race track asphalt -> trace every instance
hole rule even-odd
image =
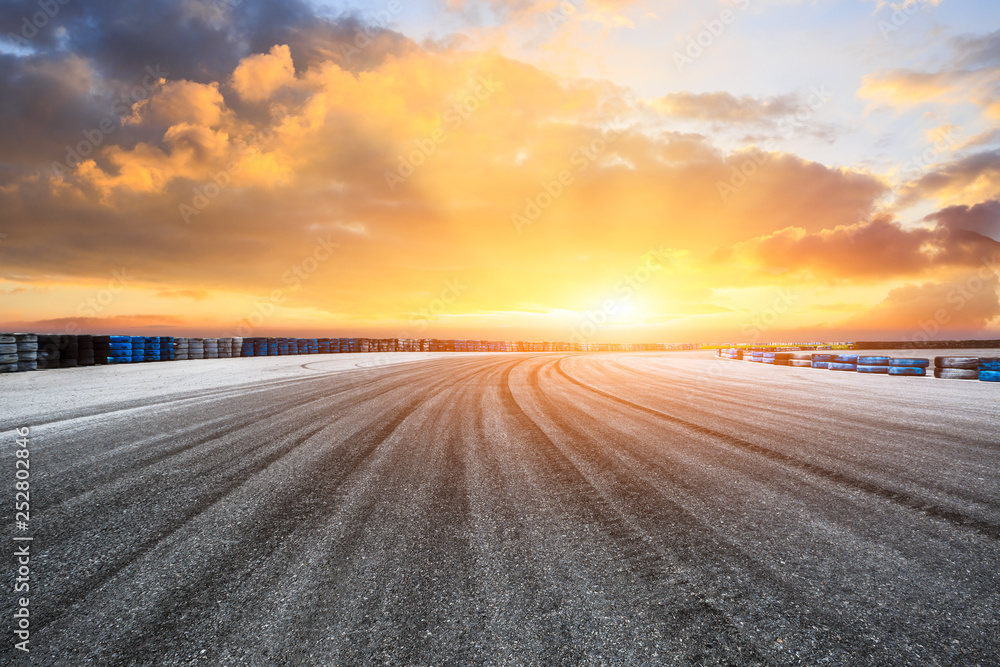
[[[118,383],[142,383],[146,369],[113,376],[105,368],[38,373],[26,413],[8,383],[0,427],[9,454],[18,426],[31,428],[31,654],[13,650],[13,456],[2,467],[5,559],[4,634],[0,663],[60,665],[688,665],[1000,665],[1000,387],[990,383],[865,376],[655,353],[599,354],[454,354],[366,369],[346,369],[322,360],[295,360],[297,375],[128,396],[127,386],[77,402],[60,397],[60,379],[105,372]],[[217,365],[265,363],[232,359]]]

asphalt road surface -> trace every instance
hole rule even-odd
[[[660,664],[997,665],[1000,656],[1000,387],[990,383],[863,376],[651,353],[626,354],[453,354],[361,371],[295,360],[298,375],[129,397],[127,387],[78,403],[60,396],[59,384],[92,372],[139,385],[146,370],[111,376],[107,368],[31,374],[51,384],[46,412],[0,414],[4,456],[4,635],[0,663],[76,665],[148,664],[265,665],[656,665]],[[13,428],[31,427],[31,653],[13,650]],[[213,361],[220,365],[267,363],[267,359]],[[0,385],[11,405],[18,404],[11,385]]]

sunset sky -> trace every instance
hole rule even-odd
[[[0,2],[0,330],[181,335],[298,335],[566,340],[621,341],[854,340],[1000,336],[1000,8],[994,0],[876,0],[531,1],[301,2],[294,0],[28,0]]]

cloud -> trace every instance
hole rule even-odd
[[[979,266],[985,259],[1000,253],[1000,243],[969,229],[948,224],[962,214],[951,208],[928,217],[942,224],[931,228],[922,227],[907,229],[887,215],[876,215],[870,221],[809,233],[800,228],[792,227],[717,251],[714,258],[721,262],[739,262],[750,265],[787,267],[795,274],[825,281],[867,282],[917,276],[956,267],[963,268]]]
[[[997,291],[1000,279],[994,271],[984,268],[980,271],[970,271],[951,281],[908,284],[892,289],[882,302],[862,313],[846,319],[838,325],[841,330],[855,332],[860,331],[894,335],[905,340],[923,340],[949,337],[976,337],[1000,316],[1000,299]]]
[[[223,329],[278,292],[281,316],[319,329],[345,323],[377,330],[425,310],[448,280],[470,286],[447,313],[455,321],[515,312],[532,303],[543,313],[583,312],[598,306],[650,248],[667,248],[672,261],[643,288],[651,322],[734,317],[743,306],[709,301],[718,286],[757,288],[799,280],[806,284],[896,285],[903,280],[941,281],[969,268],[996,245],[988,236],[995,193],[972,200],[967,195],[994,177],[990,153],[968,163],[949,163],[912,184],[913,197],[965,198],[948,204],[984,204],[940,211],[912,229],[889,218],[857,221],[892,193],[885,180],[860,170],[826,165],[790,152],[723,149],[716,127],[760,135],[797,108],[793,95],[771,98],[677,91],[656,100],[664,121],[651,130],[649,109],[628,89],[605,79],[564,77],[459,38],[421,44],[352,16],[321,17],[299,1],[246,0],[237,8],[209,1],[130,3],[99,0],[66,4],[52,26],[64,36],[39,35],[21,55],[0,55],[0,121],[7,123],[0,165],[0,200],[7,236],[0,245],[0,280],[58,292],[106,283],[108,267],[126,263],[134,278],[109,319],[89,326],[153,327],[155,317],[173,327],[197,312]],[[456,12],[486,10],[535,28],[555,3],[453,3]],[[112,124],[58,176],[48,168],[106,121]],[[586,4],[580,12],[608,17],[632,10],[627,1]],[[162,66],[163,83],[135,96],[148,67]],[[162,316],[137,316],[151,297]],[[695,132],[677,130],[682,120],[706,123]],[[20,320],[65,324],[35,313]],[[531,224],[518,229],[514,216],[530,216]],[[856,293],[837,300],[862,303]],[[4,299],[28,299],[11,291]]]
[[[990,200],[973,206],[963,205],[948,207],[926,216],[925,220],[934,222],[941,226],[956,230],[970,231],[1000,241],[1000,200]]]
[[[151,95],[150,99],[138,101],[132,108],[132,116],[128,121],[134,123],[151,123],[164,126],[186,124],[215,127],[221,124],[226,108],[224,98],[220,92],[218,83],[203,84],[182,80],[167,82]]]
[[[290,50],[287,45],[274,45],[268,54],[260,54],[249,56],[243,59],[233,72],[232,78],[233,86],[242,99],[256,103],[267,99],[276,91],[293,83],[295,79],[295,72]]]
[[[943,202],[949,202],[957,199],[979,201],[1000,196],[1000,149],[977,152],[943,164],[914,180],[901,186],[898,195],[899,206],[904,207],[921,200],[933,198]]]
[[[857,95],[877,103],[904,109],[924,105],[947,105],[970,104],[979,108],[987,119],[1000,121],[1000,60],[997,56],[999,37],[994,33],[984,37],[966,37],[953,41],[954,54],[944,66],[934,71],[923,71],[911,69],[895,69],[868,74],[863,79]]]
[[[726,92],[700,93],[677,92],[663,96],[651,102],[651,106],[664,114],[680,118],[709,121],[721,121],[738,124],[753,123],[768,119],[772,120],[795,113],[799,105],[792,96],[786,95],[768,99],[761,99],[750,96],[738,97]]]

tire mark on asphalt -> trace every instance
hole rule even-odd
[[[559,360],[556,364],[556,371],[573,384],[613,401],[682,426],[688,429],[753,453],[851,488],[877,496],[950,523],[956,526],[974,531],[994,540],[1000,539],[1000,526],[959,512],[926,502],[915,496],[898,490],[891,489],[807,462],[738,437],[715,430],[667,413],[632,402],[577,380],[565,372]]]
[[[709,602],[703,591],[695,589],[690,591],[683,603],[668,608],[664,600],[681,599],[677,592],[664,588],[670,572],[679,565],[687,570],[694,558],[674,550],[670,559],[651,545],[656,541],[638,524],[626,518],[622,512],[609,502],[581,468],[553,441],[539,424],[523,410],[513,394],[510,383],[511,366],[504,374],[502,384],[505,389],[505,404],[520,415],[521,431],[533,433],[532,445],[547,454],[543,460],[548,478],[555,480],[554,486],[569,490],[562,497],[563,502],[572,505],[593,524],[609,536],[613,550],[621,554],[628,565],[637,589],[648,591],[651,612],[679,639],[678,626],[683,621],[683,630],[689,633],[684,643],[687,650],[695,650],[696,654],[686,656],[689,661],[698,661],[707,657],[707,647],[711,646],[717,659],[719,650],[725,650],[727,659],[741,663],[769,664],[770,660],[756,643],[721,609]],[[665,499],[672,509],[672,519],[685,524],[687,530],[704,530],[696,517],[683,507]],[[574,433],[578,443],[587,443],[587,436],[578,432],[561,417],[558,410],[546,410],[546,415],[569,433]],[[544,404],[552,404],[537,382],[540,366],[531,370],[529,385],[537,393],[532,399]],[[622,484],[620,489],[633,505],[642,494]],[[682,576],[671,583],[687,584]],[[701,651],[693,645],[699,642],[705,650]],[[621,480],[620,474],[612,470],[615,475]],[[546,364],[557,363],[550,359]]]

